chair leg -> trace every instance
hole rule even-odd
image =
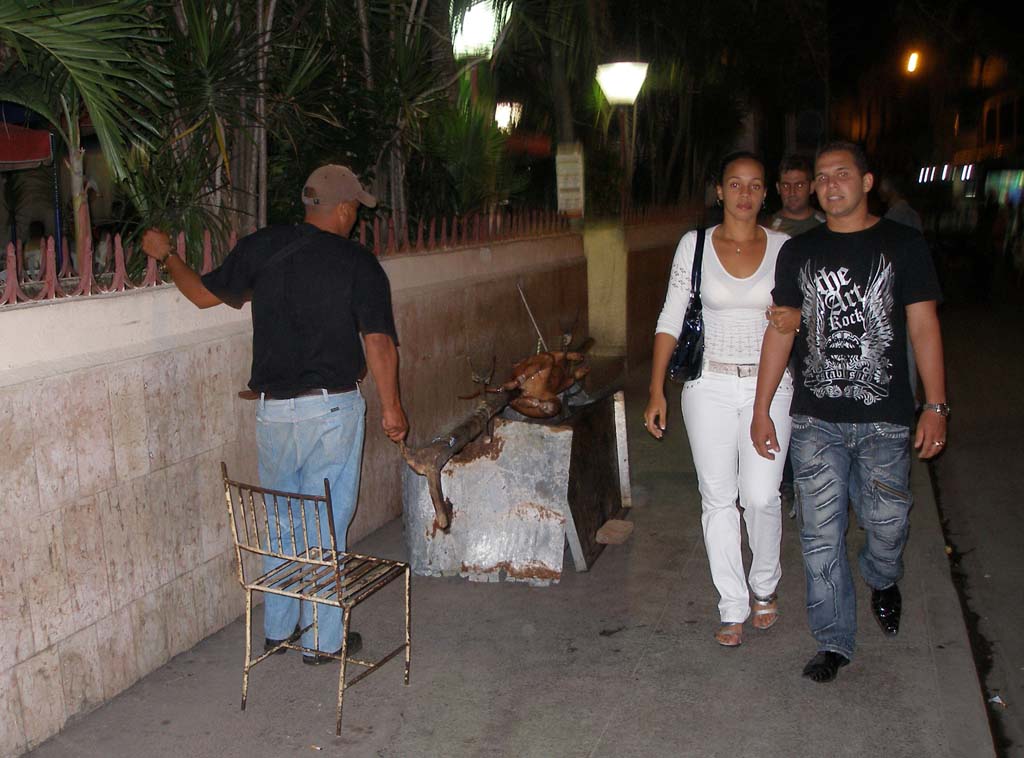
[[[410,675],[411,653],[411,626],[410,622],[411,588],[411,568],[407,566],[405,572],[405,659],[404,684],[408,687]]]
[[[346,672],[348,649],[348,644],[347,640],[350,627],[349,623],[350,619],[350,611],[346,607],[343,612],[342,627],[342,644],[340,654],[341,659],[340,664],[336,718],[336,736],[340,736],[341,730],[344,692],[346,685]]]
[[[242,689],[241,710],[245,710],[246,706],[248,682],[251,657],[252,633],[252,590],[246,590],[246,601],[245,616],[246,620],[245,645],[245,661],[243,673],[243,682]]]

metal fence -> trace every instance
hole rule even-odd
[[[121,235],[105,235],[95,250],[90,240],[82,261],[74,260],[64,239],[59,259],[52,236],[42,242],[40,269],[29,272],[25,270],[22,243],[8,244],[6,251],[6,267],[0,275],[4,280],[0,289],[0,308],[28,303],[125,291],[165,285],[155,261],[147,258],[144,266],[137,267],[140,273],[130,277],[128,264],[143,253],[123,241]],[[433,218],[399,229],[394,218],[379,214],[371,220],[360,220],[355,238],[379,257],[423,253],[569,232],[571,219],[554,211],[523,209],[485,214]],[[630,208],[622,220],[625,225],[649,224],[692,217],[693,209],[688,207]],[[203,237],[200,273],[206,273],[236,243],[237,235],[232,232],[223,250],[216,250],[212,236],[208,230]],[[186,250],[184,234],[179,234],[176,241],[177,253],[184,258]]]

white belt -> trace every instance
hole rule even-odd
[[[726,363],[709,360],[705,364],[705,370],[713,373],[733,375],[742,378],[758,376],[758,364],[746,364]]]

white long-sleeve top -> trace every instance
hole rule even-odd
[[[761,227],[767,236],[766,252],[759,267],[750,277],[742,278],[734,277],[725,270],[712,244],[712,235],[717,226],[706,230],[700,288],[705,329],[704,359],[727,363],[758,364],[763,336],[767,325],[765,310],[771,304],[776,262],[780,249],[789,236]],[[679,338],[691,292],[691,273],[695,252],[697,231],[690,231],[680,240],[673,261],[665,302],[656,327],[656,333],[666,333]]]

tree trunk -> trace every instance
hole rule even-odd
[[[358,20],[359,18],[361,47],[363,61],[365,81],[368,89],[372,91],[374,88],[374,82],[372,68],[369,17],[366,4],[366,0],[356,0]]]
[[[267,162],[266,95],[266,84],[270,39],[276,7],[276,0],[269,0],[264,8],[264,0],[258,0],[257,11],[259,15],[258,26],[260,45],[257,58],[258,91],[256,107],[257,116],[256,135],[256,147],[258,167],[257,180],[258,194],[257,217],[257,229],[267,225],[267,183],[268,179]]]
[[[79,145],[70,146],[69,153],[70,182],[75,233],[75,262],[79,275],[83,273],[80,268],[86,257],[87,247],[91,240],[91,223],[87,195],[87,188],[84,175],[84,149]]]
[[[400,242],[407,239],[407,232],[408,210],[405,190],[406,164],[402,141],[399,136],[390,149],[388,159],[392,216]]]
[[[553,36],[550,42],[550,78],[556,128],[557,142],[562,143],[570,143],[575,141],[575,133],[573,119],[572,99],[566,72],[565,45]]]

